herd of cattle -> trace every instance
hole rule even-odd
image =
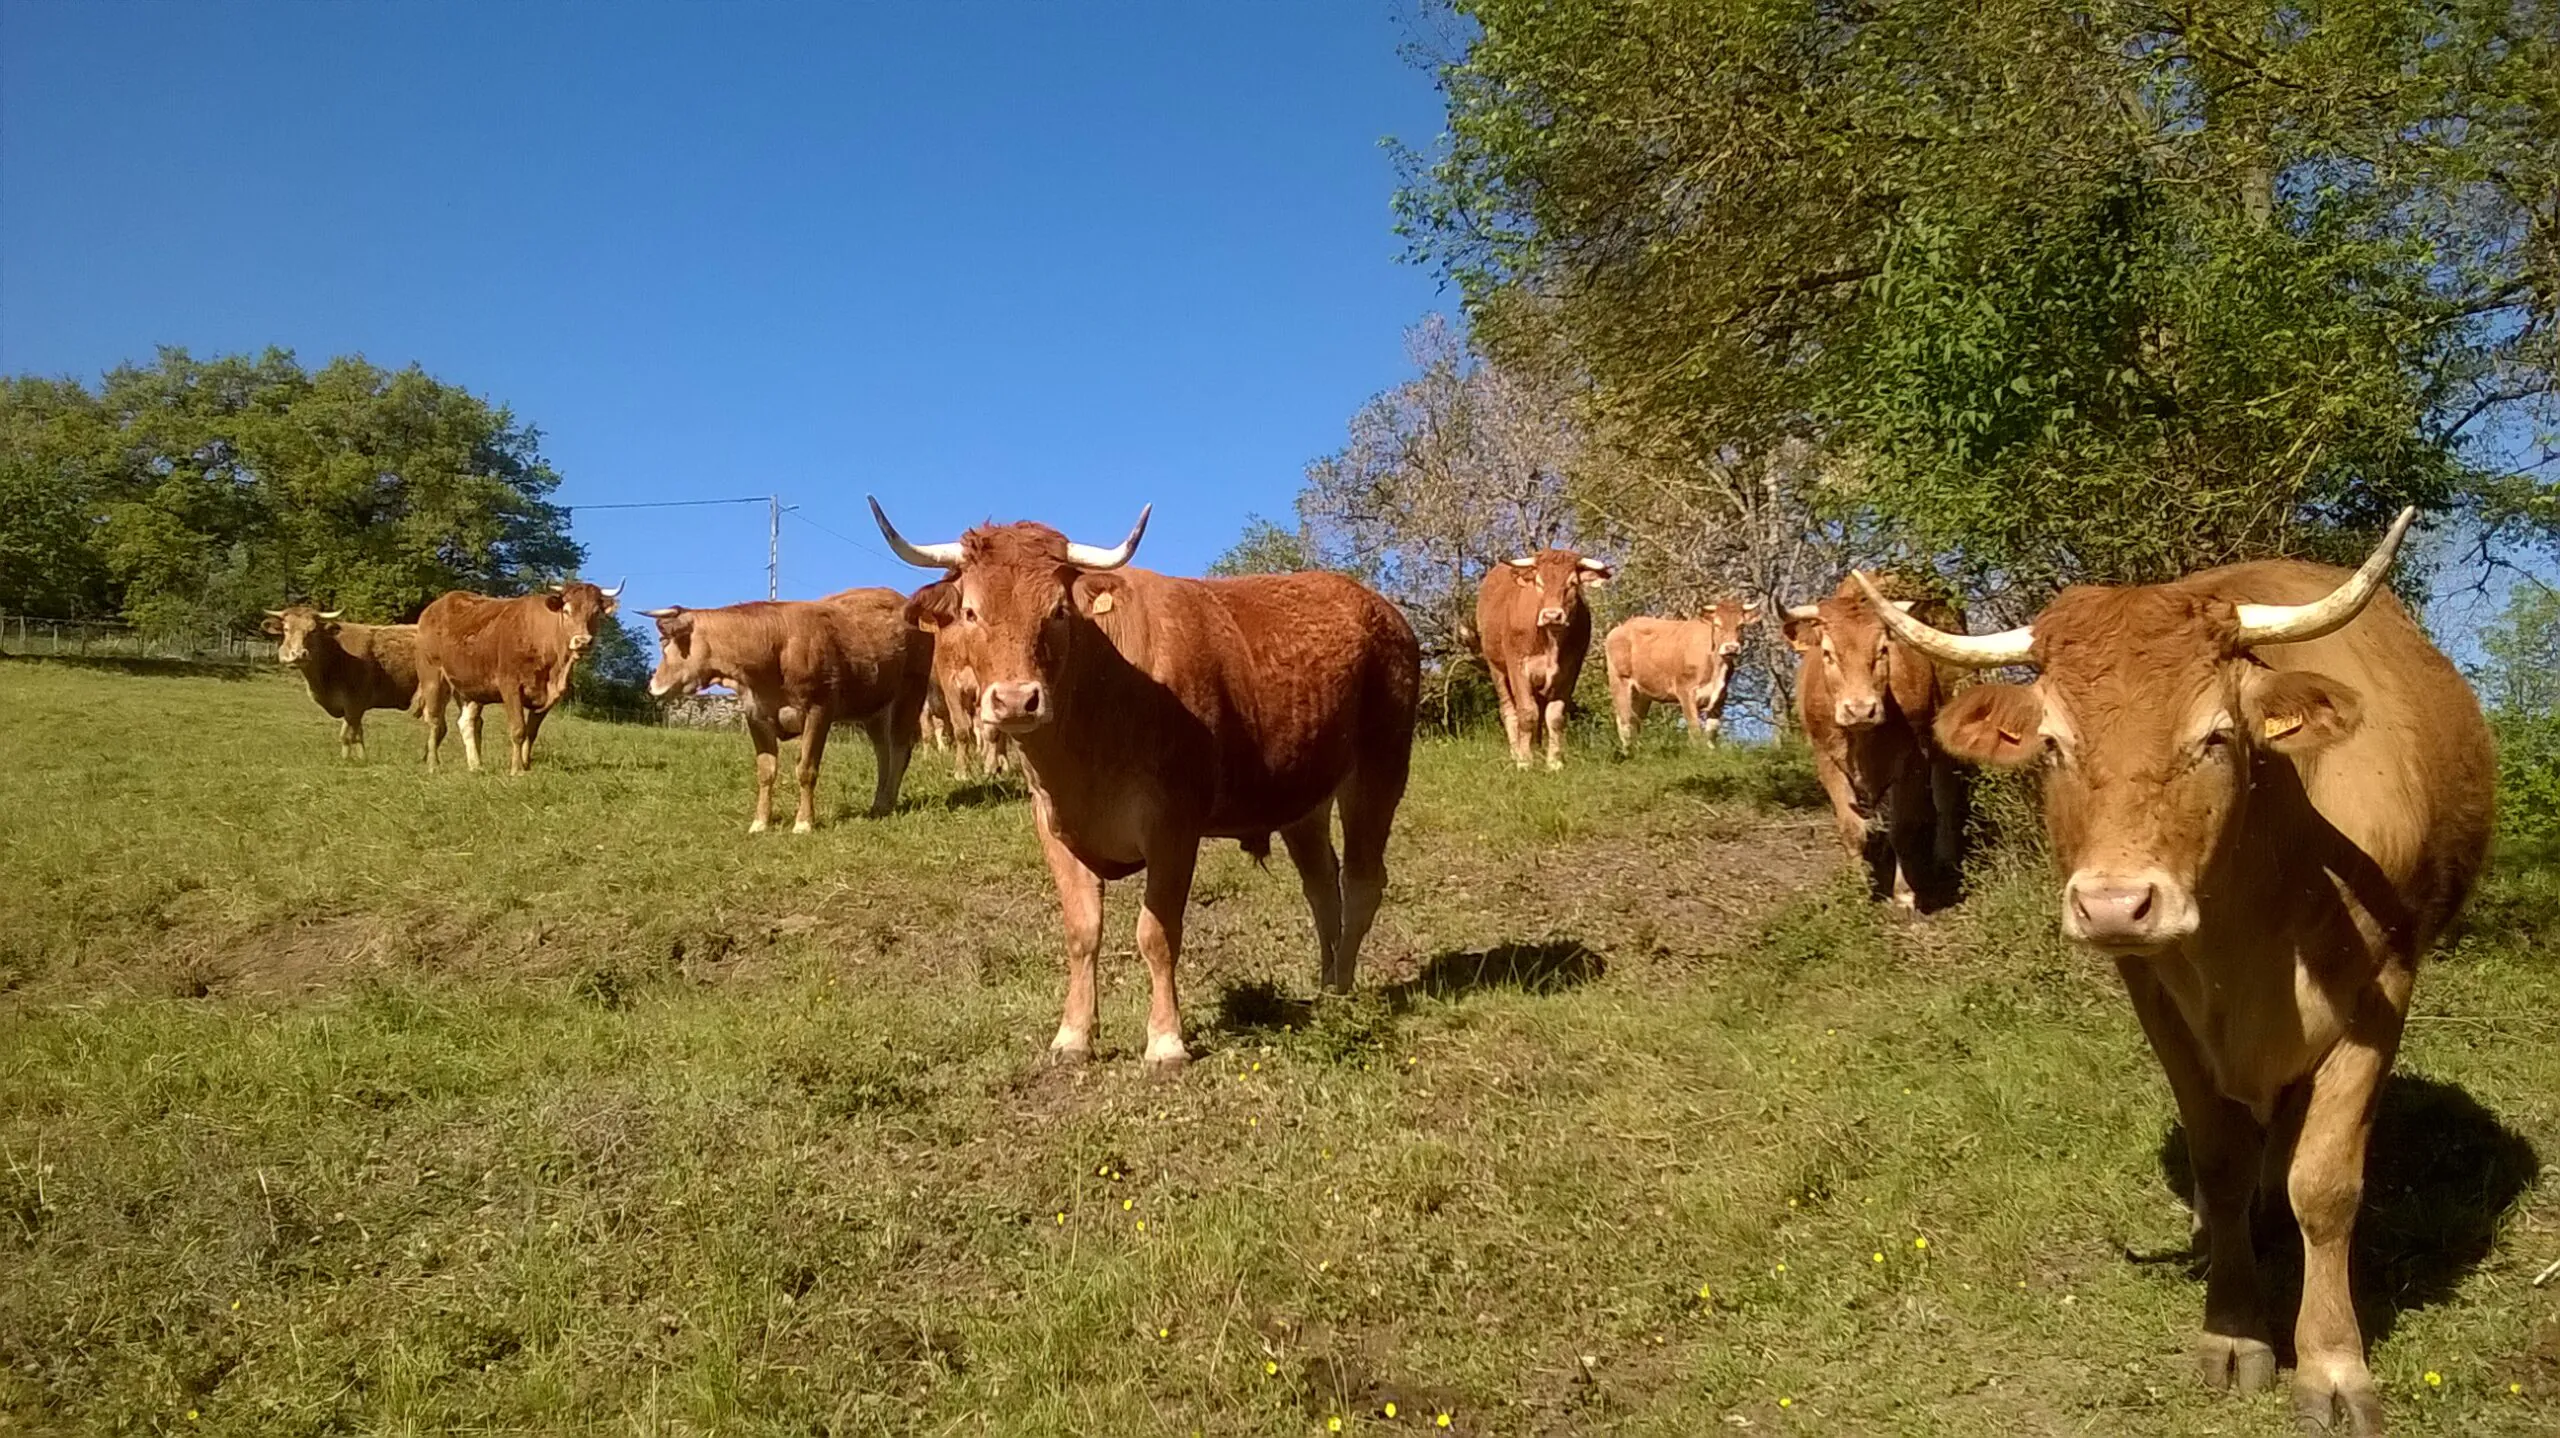
[[[2250,1390],[2272,1381],[2277,1351],[2252,1252],[2253,1205],[2284,1201],[2299,1225],[2306,1266],[2294,1333],[2296,1411],[2313,1426],[2379,1432],[2380,1400],[2366,1364],[2346,1264],[2374,1111],[2408,1011],[2417,964],[2463,903],[2487,856],[2495,800],[2492,745],[2473,694],[2383,585],[2412,515],[2405,512],[2357,572],[2285,560],[2228,566],[2157,586],[2068,588],[2025,628],[1972,636],[1955,610],[1862,573],[1784,615],[1802,720],[1845,844],[1883,897],[1931,910],[1959,898],[1966,764],[2039,765],[2065,935],[2113,959],[2173,1091],[2195,1161],[2194,1209],[2210,1262],[2198,1363],[2208,1384]],[[818,767],[831,726],[862,726],[879,757],[873,813],[892,806],[911,752],[931,723],[946,726],[964,764],[1017,756],[1066,924],[1067,986],[1054,1055],[1089,1055],[1105,882],[1144,872],[1138,945],[1152,984],[1144,1063],[1161,1071],[1186,1062],[1174,972],[1200,843],[1228,838],[1263,856],[1276,833],[1303,882],[1326,991],[1347,992],[1384,891],[1387,838],[1406,786],[1419,689],[1420,646],[1397,607],[1350,579],[1322,572],[1195,581],[1129,568],[1148,515],[1116,547],[1086,547],[1039,523],[981,526],[948,543],[910,544],[873,502],[874,518],[898,557],[939,576],[911,595],[865,588],[814,601],[653,610],[663,655],[650,686],[659,695],[724,684],[739,693],[757,758],[753,831],[768,827],[780,738],[799,738],[797,832],[812,827]],[[356,753],[368,708],[405,708],[425,719],[431,767],[454,701],[475,770],[481,705],[505,706],[516,773],[618,591],[575,582],[516,600],[449,593],[408,626],[360,626],[305,607],[278,612],[270,627]],[[1554,548],[1485,575],[1472,637],[1493,679],[1514,761],[1561,765],[1566,708],[1591,641],[1584,590],[1609,578],[1606,564]],[[1696,620],[1631,619],[1603,644],[1622,745],[1654,702],[1679,705],[1695,738],[1713,739],[1732,661],[1759,608],[1727,601]],[[2030,682],[1969,682],[1971,673],[2031,668]]]

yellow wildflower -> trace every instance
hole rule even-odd
[[[1279,1366],[1276,1361],[1266,1360],[1264,1370],[1267,1376],[1276,1376],[1279,1370]]]
[[[1383,1415],[1391,1420],[1398,1415],[1397,1405],[1392,1401],[1388,1401],[1383,1406]]]
[[[1873,1263],[1880,1264],[1884,1263],[1884,1256],[1880,1251],[1876,1251],[1871,1255]]]
[[[1792,1397],[1781,1397],[1779,1401],[1779,1406],[1783,1409],[1792,1407]]]
[[[1338,1415],[1329,1417],[1327,1421],[1328,1431],[1337,1433],[1343,1431],[1343,1421]]]
[[[1451,1426],[1452,1418],[1449,1412],[1441,1412],[1436,1417],[1435,1422],[1436,1426],[1445,1429]]]
[[[1921,1250],[1925,1251],[1929,1246],[1928,1240],[1924,1237],[1916,1237],[1913,1242],[1913,1247],[1917,1250]]]
[[[2442,1376],[2438,1371],[2428,1370],[2423,1376],[2426,1383],[2431,1387],[2441,1387],[2443,1381]]]

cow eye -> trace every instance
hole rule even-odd
[[[978,621],[978,613],[974,605],[963,604],[961,614],[964,622],[973,624]]]

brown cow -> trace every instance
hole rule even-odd
[[[313,700],[341,723],[342,758],[364,758],[363,716],[372,709],[413,710],[418,690],[415,625],[373,626],[340,621],[341,610],[319,611],[310,605],[298,605],[266,612],[264,632],[278,636],[278,660],[300,671]]]
[[[2407,511],[2355,575],[2298,560],[2236,564],[2158,586],[2067,589],[2027,628],[1985,637],[1946,636],[1901,614],[1888,620],[1908,642],[1954,665],[2036,665],[2035,683],[1976,686],[1943,711],[1936,725],[1949,751],[1975,763],[2042,764],[2047,832],[2066,880],[2058,898],[2064,934],[2113,957],[2174,1093],[2195,1166],[2195,1205],[2209,1260],[2199,1361],[2208,1384],[2251,1390],[2271,1382],[2277,1362],[2252,1253],[2251,1203],[2279,1172],[2303,1241],[2304,1275],[2294,1333],[2296,1414],[2309,1425],[2379,1432],[2381,1403],[2364,1358],[2347,1265],[2373,1115],[2404,1024],[2419,959],[2458,912],[2483,864],[2491,836],[2495,782],[2492,742],[2470,689],[2381,584],[2414,511]]]
[[[1783,633],[1801,657],[1797,683],[1797,712],[1814,756],[1817,778],[1832,803],[1838,835],[1853,860],[1866,864],[1871,894],[1928,913],[1957,899],[1968,801],[1967,777],[1942,752],[1930,725],[1951,689],[1951,678],[1925,655],[1890,639],[1872,603],[1849,580],[1830,597],[1786,610]],[[1962,629],[1961,616],[1938,600],[1896,598],[1897,611],[1916,609],[1949,629]]]
[[[921,590],[913,607],[918,622],[958,633],[981,681],[977,713],[1014,739],[1032,794],[1036,828],[1060,896],[1067,934],[1068,991],[1052,1054],[1078,1060],[1090,1052],[1105,881],[1146,871],[1137,942],[1152,979],[1145,1064],[1160,1072],[1186,1062],[1174,977],[1199,843],[1229,837],[1264,855],[1274,831],[1284,839],[1315,921],[1324,988],[1347,992],[1384,889],[1386,841],[1407,780],[1419,692],[1419,645],[1399,612],[1380,596],[1337,574],[1312,573],[1198,581],[1124,568],[1143,535],[1147,516],[1112,550],[1080,545],[1036,522],[978,527],[951,544],[913,545],[902,539],[874,500],[875,518],[894,551],[914,565],[953,571],[951,582]],[[1339,862],[1331,830],[1337,804],[1343,827]]]
[[[971,774],[973,762],[980,776],[991,780],[1006,769],[1012,744],[1001,729],[979,716],[980,685],[974,665],[966,655],[966,642],[957,626],[942,626],[925,615],[948,606],[938,597],[913,607],[923,624],[933,630],[932,682],[928,687],[927,722],[940,724],[953,746],[955,775],[965,778]],[[915,598],[926,599],[921,591]]]
[[[418,621],[419,709],[427,725],[426,760],[429,770],[437,768],[446,726],[443,708],[448,698],[460,700],[467,767],[475,773],[480,769],[480,705],[502,703],[510,731],[510,775],[529,773],[532,746],[547,712],[567,695],[575,660],[588,648],[603,617],[613,612],[622,584],[608,591],[585,581],[570,581],[541,594],[503,600],[465,591],[450,591],[430,604]]]
[[[874,818],[891,812],[918,737],[931,660],[931,642],[904,619],[907,596],[893,589],[852,589],[815,601],[761,601],[701,610],[678,606],[642,611],[657,623],[662,656],[649,682],[652,695],[693,692],[716,682],[737,690],[756,755],[756,794],[750,834],[769,829],[781,738],[798,738],[798,798],[793,833],[809,833],[814,826],[816,785],[829,732],[835,724],[860,724],[875,755]]]
[[[1481,581],[1476,616],[1476,644],[1490,672],[1515,764],[1526,769],[1542,725],[1546,736],[1546,768],[1561,769],[1567,709],[1589,647],[1592,620],[1581,591],[1608,582],[1610,567],[1570,550],[1550,548],[1534,556],[1508,560],[1489,571]]]
[[[1757,604],[1728,599],[1709,607],[1701,617],[1690,621],[1640,615],[1611,629],[1603,644],[1621,753],[1628,751],[1652,703],[1677,703],[1687,723],[1691,741],[1713,745],[1718,735],[1732,660],[1740,653],[1743,629],[1760,618]]]

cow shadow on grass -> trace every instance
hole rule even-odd
[[[1543,996],[1582,986],[1606,974],[1607,958],[1578,940],[1565,939],[1528,943],[1504,943],[1481,949],[1443,951],[1428,958],[1414,976],[1351,996],[1354,1001],[1373,992],[1397,1018],[1410,1010],[1418,998],[1457,1000],[1477,992],[1505,990]],[[1231,1034],[1303,1029],[1318,1021],[1323,1011],[1318,1000],[1288,993],[1269,981],[1255,980],[1229,985],[1220,995],[1215,1028]]]
[[[994,807],[1026,799],[1026,791],[1018,785],[1007,781],[972,780],[959,782],[940,796],[917,801],[917,807],[950,811]]]
[[[2492,1251],[2500,1220],[2538,1178],[2542,1162],[2534,1145],[2457,1085],[2410,1074],[2394,1074],[2383,1089],[2369,1152],[2364,1199],[2357,1221],[2350,1267],[2360,1323],[2369,1344],[2389,1336],[2402,1314],[2449,1300]],[[2261,1196],[2254,1236],[2279,1353],[2290,1363],[2290,1329],[2303,1284],[2301,1242],[2283,1193]],[[2163,1179],[2182,1199],[2193,1192],[2193,1168],[2184,1129],[2173,1122],[2161,1142],[2160,1162]],[[2205,1261],[2200,1251],[2140,1258],[2136,1261],[2177,1261],[2201,1280]]]

